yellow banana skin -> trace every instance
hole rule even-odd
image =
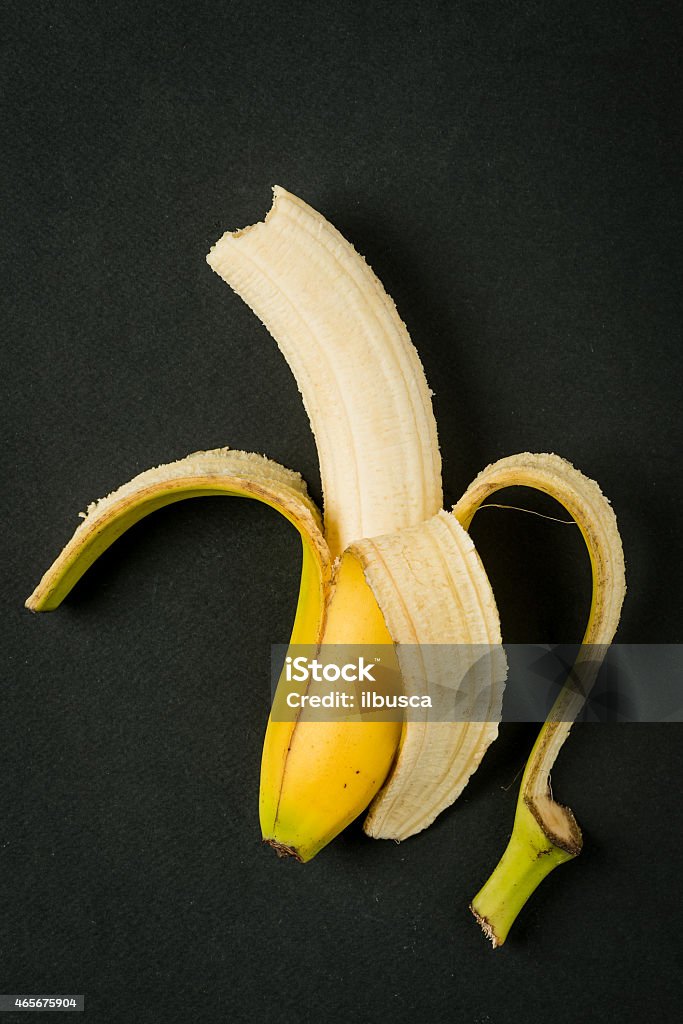
[[[254,498],[276,509],[296,527],[302,538],[302,569],[298,603],[291,638],[292,645],[327,643],[392,644],[383,619],[358,562],[349,554],[342,559],[332,586],[332,564],[317,510],[308,497],[300,476],[261,456],[225,449],[195,453],[180,461],[145,472],[91,507],[79,528],[25,603],[34,612],[55,610],[94,561],[130,527],[159,508],[184,499],[217,495]],[[263,750],[260,807],[263,838],[282,853],[289,853],[304,861],[313,856],[367,807],[384,781],[394,759],[401,732],[400,722],[311,722],[304,713],[296,722],[269,721]]]
[[[292,855],[301,861],[308,861],[337,835],[367,807],[384,782],[394,760],[402,729],[401,722],[333,721],[312,720],[303,709],[294,724],[269,721],[263,749],[260,800],[260,817],[263,838],[280,853]],[[326,608],[320,642],[326,644],[391,645],[391,639],[376,601],[357,560],[348,554],[341,561]],[[310,682],[307,689],[308,694],[324,693],[330,684]],[[306,643],[317,643],[312,636]]]

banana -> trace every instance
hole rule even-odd
[[[521,484],[542,489],[564,503],[583,531],[594,567],[594,595],[585,643],[609,645],[617,625],[624,592],[623,556],[614,514],[597,486],[556,456],[523,454],[495,464],[480,474],[450,514],[442,509],[441,463],[431,397],[420,361],[393,303],[364,259],[318,212],[278,186],[265,221],[223,236],[207,255],[208,264],[247,302],[277,342],[297,381],[317,445],[324,495],[324,518],[318,514],[299,475],[259,455],[219,448],[149,470],[89,507],[83,521],[26,603],[32,611],[54,610],[95,559],[135,521],[170,502],[201,495],[252,497],[278,510],[302,535],[301,583],[290,643],[323,652],[341,644],[381,645],[400,672],[404,694],[422,700],[437,692],[452,694],[465,710],[458,721],[442,721],[426,707],[403,721],[368,720],[354,711],[322,722],[305,703],[291,718],[274,713],[293,686],[281,677],[265,736],[261,763],[260,818],[263,838],[279,853],[307,861],[366,809],[365,831],[372,837],[402,840],[426,828],[461,792],[497,734],[506,669],[495,597],[467,529],[479,505],[498,488]],[[581,702],[567,688],[541,732],[526,769],[511,846],[471,907],[496,945],[502,942],[521,905],[549,869],[580,850],[580,832],[571,813],[552,800],[547,777]],[[323,693],[325,684],[310,682],[299,686],[301,698]],[[542,872],[534,859],[543,850]]]

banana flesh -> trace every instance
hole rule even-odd
[[[324,498],[325,536],[333,556],[338,556],[356,539],[388,533],[426,520],[442,508],[441,463],[431,399],[420,360],[394,304],[366,262],[332,225],[312,208],[280,187],[275,188],[272,208],[264,221],[243,230],[223,235],[207,256],[208,264],[244,299],[274,337],[297,381],[317,444]]]

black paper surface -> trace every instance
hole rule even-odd
[[[257,803],[260,747],[268,710],[270,644],[286,642],[298,590],[299,538],[276,514],[254,503],[203,499],[169,507],[136,526],[97,563],[57,614],[31,617],[22,603],[76,525],[79,510],[147,467],[220,445],[259,451],[303,473],[316,500],[321,498],[315,447],[293,378],[266,330],[206,265],[205,253],[222,232],[262,219],[278,182],[324,213],[372,264],[407,324],[435,394],[447,508],[484,464],[521,450],[558,452],[599,482],[616,509],[626,553],[629,588],[618,638],[627,643],[681,643],[681,457],[680,138],[680,36],[675,5],[620,3],[146,3],[6,3],[0,69],[3,84],[2,205],[4,677],[0,734],[0,991],[82,994],[91,1021],[419,1021],[491,1024],[677,1018],[680,1004],[681,728],[673,725],[578,725],[552,773],[555,796],[573,808],[584,831],[585,852],[542,884],[501,950],[492,953],[466,908],[508,841],[521,769],[538,727],[506,725],[461,799],[426,832],[400,845],[366,839],[358,822],[309,865],[281,862],[259,842]],[[588,610],[590,574],[577,530],[519,512],[487,510],[471,531],[492,578],[507,642],[577,641]],[[500,500],[557,513],[521,490]]]

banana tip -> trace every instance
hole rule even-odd
[[[305,862],[299,853],[296,848],[283,844],[272,838],[264,838],[263,842],[274,849],[279,858],[284,858],[291,857],[301,863]]]
[[[491,941],[493,949],[497,948],[502,944],[495,932],[490,922],[483,916],[478,913],[472,904],[470,904],[469,909],[479,924],[486,938],[487,938]]]

